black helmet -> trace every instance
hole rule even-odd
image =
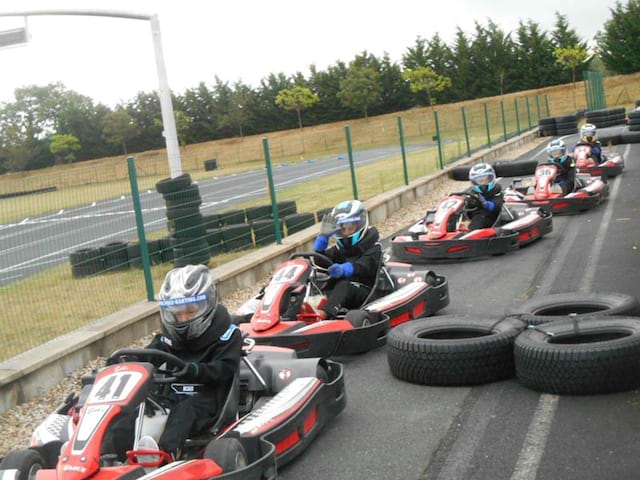
[[[211,324],[217,309],[217,293],[209,269],[203,265],[188,265],[168,271],[160,290],[160,308],[161,320],[167,337],[177,345],[184,344],[197,339],[208,329]]]

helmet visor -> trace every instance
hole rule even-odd
[[[212,306],[212,298],[207,292],[193,297],[181,297],[163,300],[159,302],[161,314],[169,323],[181,323],[193,320],[203,316]]]
[[[360,216],[351,216],[346,218],[337,220],[337,227],[338,229],[337,236],[341,238],[347,238],[356,233],[356,232],[364,227],[365,219]]]
[[[485,175],[483,176],[477,177],[473,179],[472,183],[479,186],[486,186],[490,184],[493,179],[493,175]]]

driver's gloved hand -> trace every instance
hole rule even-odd
[[[483,207],[484,208],[490,212],[493,212],[495,209],[495,203],[491,201],[486,200],[484,196],[482,195],[478,195],[479,200]]]
[[[314,241],[314,245],[313,247],[315,251],[319,252],[323,252],[327,249],[329,240],[329,236],[325,235],[318,235]]]
[[[349,262],[343,263],[334,263],[328,268],[328,272],[331,278],[342,278],[340,277],[349,278],[354,274],[354,268],[353,264]]]
[[[200,370],[198,363],[194,362],[188,362],[183,369],[174,373],[174,376],[179,379],[188,379],[193,380],[197,378],[199,374]]]

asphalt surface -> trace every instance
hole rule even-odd
[[[137,236],[131,195],[68,209],[38,217],[26,218],[11,224],[0,224],[0,286],[67,261],[69,253],[80,248],[95,247],[115,241],[129,241]],[[219,212],[251,200],[268,197],[266,168],[238,174],[198,181],[202,201],[201,212],[207,214]],[[334,157],[289,164],[274,164],[274,180],[276,191],[320,177],[333,174],[349,168],[348,158],[345,152]],[[146,233],[166,228],[166,209],[161,195],[155,191],[141,192],[141,204]],[[399,146],[354,152],[354,161],[357,167],[401,154]],[[411,153],[433,145],[414,145],[407,148]]]
[[[344,358],[347,407],[299,458],[280,470],[281,478],[313,480],[344,479],[515,480],[630,479],[640,477],[640,391],[604,395],[580,396],[556,396],[528,390],[514,379],[475,387],[434,387],[410,384],[396,379],[390,373],[383,347],[362,355]],[[640,296],[640,145],[617,145],[616,150],[625,154],[626,166],[622,175],[610,181],[610,198],[596,209],[574,216],[554,217],[554,231],[539,241],[507,255],[466,262],[431,265],[433,271],[448,276],[451,304],[439,314],[500,315],[510,304],[547,293],[613,291]],[[524,156],[531,159],[539,150]]]

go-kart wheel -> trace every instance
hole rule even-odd
[[[224,473],[231,472],[246,467],[248,463],[246,451],[238,439],[234,438],[222,438],[215,439],[208,444],[204,453],[204,458],[212,460],[222,468]]]
[[[369,326],[373,323],[371,316],[369,312],[365,310],[349,310],[345,315],[344,319],[350,322],[353,327],[356,328]]]
[[[17,470],[18,474],[13,477],[17,480],[35,480],[38,471],[45,467],[45,463],[43,458],[40,453],[32,449],[25,449],[21,450],[15,450],[8,453],[0,464],[0,470]]]

